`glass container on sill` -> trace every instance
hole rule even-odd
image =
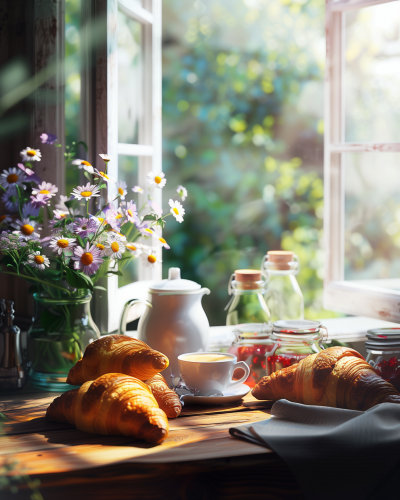
[[[259,270],[243,269],[237,270],[231,276],[228,286],[228,293],[233,296],[224,310],[228,310],[226,322],[227,325],[235,325],[249,323],[265,323],[270,324],[270,312],[266,303],[263,297],[266,291],[267,282],[265,277]]]
[[[253,323],[237,325],[234,332],[236,339],[228,350],[228,352],[235,355],[239,361],[244,361],[250,368],[250,374],[245,383],[253,388],[262,378],[267,375],[267,356],[273,347],[273,343],[271,343],[270,336],[272,329],[271,325],[257,323]]]
[[[302,293],[296,278],[300,268],[298,257],[293,252],[285,251],[269,251],[264,257],[261,270],[266,273],[268,284],[264,297],[266,303],[271,313],[271,322],[282,320],[304,320],[304,301]]]
[[[367,340],[365,344],[367,355],[366,360],[376,371],[382,378],[390,383],[400,392],[400,328],[379,328],[377,329],[368,330],[367,335]]]
[[[324,349],[322,343],[326,341],[328,336],[326,328],[318,321],[304,320],[283,320],[274,322],[270,336],[270,340],[273,345],[267,359],[267,375],[271,375],[274,372],[297,363],[309,355],[317,353]]]

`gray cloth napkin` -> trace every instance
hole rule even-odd
[[[271,448],[286,462],[296,478],[306,498],[319,500],[368,499],[379,500],[391,495],[395,498],[400,498],[400,405],[389,403],[380,404],[365,412],[326,407],[310,406],[279,400],[273,406],[271,412],[272,418],[267,420],[229,429],[230,434],[235,437]]]

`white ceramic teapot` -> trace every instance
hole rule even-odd
[[[180,268],[170,268],[168,278],[152,285],[148,291],[149,300],[144,303],[148,306],[139,321],[138,330],[138,338],[154,349],[160,351],[168,357],[170,362],[169,366],[163,373],[167,378],[168,384],[170,373],[179,376],[178,356],[185,353],[208,351],[209,323],[200,301],[204,295],[210,293],[209,289],[203,288],[194,281],[181,279]],[[132,306],[143,301],[134,299],[126,303],[121,318],[119,333],[124,335],[126,328],[126,323],[129,311]]]

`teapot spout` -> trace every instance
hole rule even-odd
[[[201,296],[208,295],[211,293],[209,289],[207,288],[202,288],[199,292],[203,295]]]

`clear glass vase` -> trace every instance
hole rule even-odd
[[[32,386],[50,391],[60,391],[72,389],[71,385],[66,384],[67,375],[70,369],[82,356],[85,349],[88,344],[100,337],[100,333],[91,316],[90,310],[91,292],[87,290],[79,290],[71,295],[66,294],[60,297],[52,297],[44,293],[34,293],[35,309],[35,315],[28,334],[28,356],[30,364],[29,379]]]

